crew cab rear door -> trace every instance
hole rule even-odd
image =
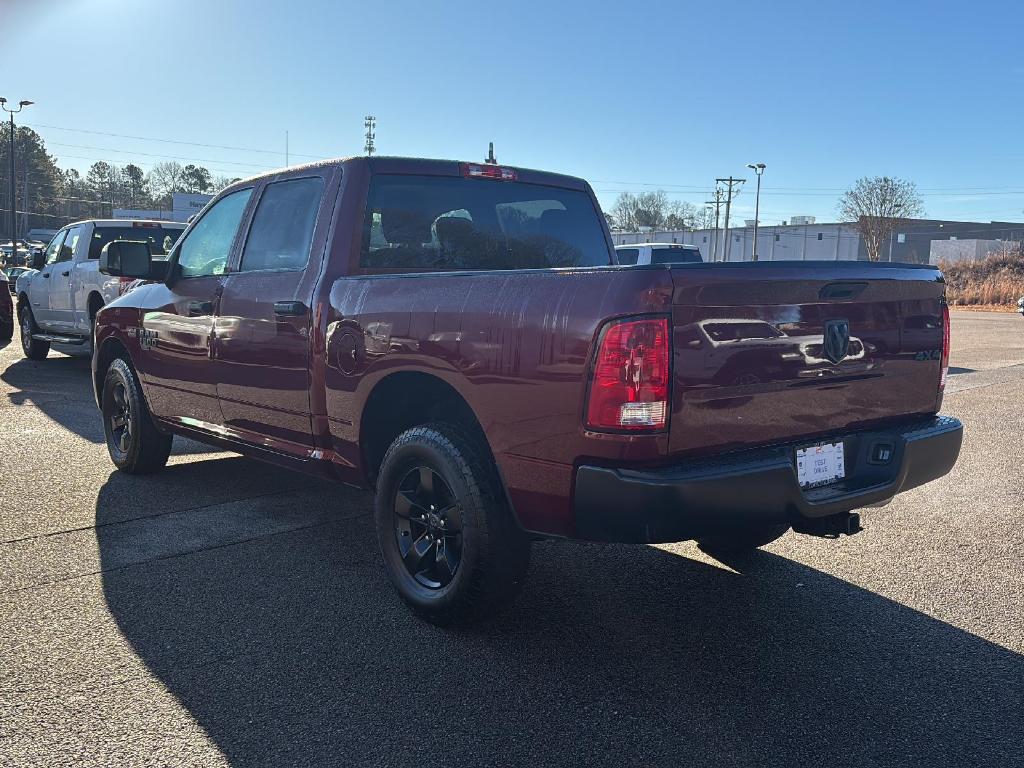
[[[238,257],[225,280],[215,325],[216,388],[226,428],[244,440],[305,458],[314,448],[310,401],[310,345],[314,287],[318,279],[335,195],[329,192],[336,169],[328,168],[283,174],[261,185],[248,231]]]

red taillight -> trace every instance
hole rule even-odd
[[[506,181],[515,181],[517,177],[516,169],[488,164],[480,164],[462,163],[460,165],[463,176],[471,178],[485,178]]]
[[[940,391],[944,389],[948,375],[950,351],[950,317],[948,305],[944,304],[942,309],[943,323],[943,333],[941,357],[941,374],[939,387]]]
[[[591,380],[586,419],[586,427],[596,430],[663,430],[667,420],[670,371],[669,327],[667,317],[649,319],[616,321],[606,327],[601,337]]]

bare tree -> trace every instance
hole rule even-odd
[[[628,192],[623,192],[617,198],[611,209],[610,214],[619,228],[625,231],[636,231],[638,227],[636,219],[636,209],[637,205],[635,196]]]
[[[240,180],[240,177],[229,177],[222,174],[212,178],[212,185],[209,191],[211,194],[215,194],[230,185]]]
[[[714,225],[715,216],[713,207],[704,206],[697,209],[694,214],[693,225],[694,229],[711,229]]]
[[[171,193],[182,191],[183,175],[183,167],[177,162],[170,161],[155,164],[148,174],[147,180],[149,188],[155,202],[165,205],[169,205]]]
[[[690,229],[695,228],[698,214],[698,209],[694,204],[686,201],[676,200],[668,203],[664,224],[666,229]]]
[[[912,181],[887,177],[861,177],[841,197],[838,207],[841,218],[852,223],[863,239],[870,261],[879,261],[883,245],[896,229],[901,219],[918,218],[924,215],[923,203],[917,193],[916,186]]]

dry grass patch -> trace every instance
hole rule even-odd
[[[947,283],[947,298],[950,304],[963,306],[988,305],[1015,307],[1019,298],[1024,297],[1024,256],[1017,245],[1009,246],[978,261],[945,262],[940,264]]]

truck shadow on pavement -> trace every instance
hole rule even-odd
[[[247,500],[249,519],[277,520],[282,504],[294,515],[292,530],[239,536],[232,547],[192,526],[175,547],[141,563],[128,550],[139,538],[118,533],[123,493],[148,481],[114,474],[98,495],[96,521],[105,599],[122,633],[154,675],[181,703],[233,765],[680,765],[1006,765],[1019,757],[1024,699],[1024,657],[839,579],[767,551],[721,566],[648,547],[547,543],[536,545],[528,583],[513,609],[498,620],[467,631],[441,630],[418,621],[398,602],[379,564],[368,495],[313,480],[303,482],[303,490]],[[258,473],[271,485],[294,475],[229,458],[169,467],[160,483],[179,481],[192,488],[222,483],[225,471]]]
[[[44,360],[19,359],[0,372],[0,380],[13,389],[5,395],[12,405],[31,405],[53,421],[74,434],[94,444],[103,444],[105,440],[102,420],[94,401],[91,375],[91,357],[79,353],[73,356],[52,354]],[[190,440],[175,438],[174,455],[220,452],[221,449],[206,446]]]

